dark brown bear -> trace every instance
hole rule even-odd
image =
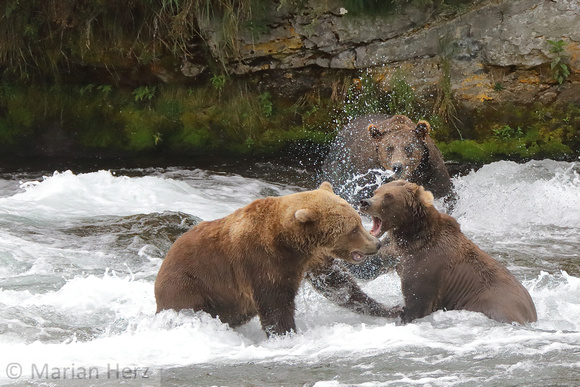
[[[359,187],[347,187],[343,196],[352,202],[358,202],[357,197],[352,197],[364,185],[375,185],[374,189],[378,187],[375,181],[367,181],[358,178],[373,169],[382,169],[393,172],[393,179],[403,179],[423,186],[437,198],[443,198],[447,201],[453,200],[452,183],[441,153],[429,135],[431,128],[427,121],[420,121],[416,124],[410,119],[403,115],[388,116],[379,114],[369,114],[353,120],[339,132],[323,167],[323,174],[334,186],[355,184]]]
[[[358,203],[361,199],[371,196],[373,191],[385,182],[394,179],[403,179],[423,186],[432,192],[436,198],[443,198],[449,212],[453,207],[455,200],[452,183],[441,153],[429,135],[431,128],[428,122],[420,121],[416,124],[410,119],[403,115],[390,116],[378,114],[368,114],[352,121],[339,131],[322,169],[323,177],[331,181],[341,196],[351,203]],[[361,265],[346,265],[348,269],[355,277],[368,279],[375,278],[392,264],[393,257],[387,254],[385,246],[377,256],[370,257]],[[391,172],[394,176],[377,175],[379,170],[386,170]]]
[[[331,261],[328,257],[334,257],[351,262],[361,262],[365,255],[377,253],[381,243],[363,228],[359,215],[348,203],[333,193],[330,183],[323,183],[319,189],[285,196],[259,199],[223,218],[198,224],[178,239],[171,248],[162,264],[155,283],[155,295],[157,303],[157,312],[167,309],[204,311],[234,327],[245,323],[255,316],[259,316],[262,327],[267,334],[283,334],[295,330],[294,311],[294,299],[305,273],[310,270],[322,275]],[[337,301],[354,310],[362,303],[366,303],[366,312],[373,314],[372,306],[383,309],[358,294],[351,300]],[[339,289],[349,285],[335,283],[327,288]],[[378,315],[383,312],[374,310]]]
[[[537,316],[535,306],[528,292],[514,276],[503,266],[480,249],[461,232],[459,225],[452,217],[437,211],[433,205],[433,195],[416,184],[403,181],[394,181],[377,188],[373,197],[361,202],[361,210],[373,217],[372,234],[378,237],[388,231],[391,241],[390,247],[394,255],[401,257],[396,269],[401,279],[401,285],[405,303],[401,317],[403,322],[408,322],[425,316],[437,310],[466,310],[480,312],[492,319],[502,322],[516,322],[522,324],[537,321]]]

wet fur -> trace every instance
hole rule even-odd
[[[484,313],[489,318],[503,322],[516,322],[522,324],[537,321],[537,316],[534,304],[528,292],[508,270],[473,243],[462,233],[456,220],[450,216],[438,212],[432,204],[432,196],[421,187],[408,182],[398,181],[383,185],[365,205],[363,211],[383,220],[381,232],[388,232],[391,242],[390,253],[401,257],[396,269],[401,279],[401,285],[405,303],[401,317],[403,322],[408,322],[428,315],[437,310],[453,310],[460,309]]]
[[[331,256],[347,260],[351,259],[353,250],[366,254],[375,254],[380,246],[379,241],[364,230],[359,216],[349,204],[332,193],[332,189],[328,183],[323,183],[320,189],[281,197],[260,199],[221,219],[200,223],[179,238],[171,248],[162,264],[155,283],[155,295],[157,303],[157,312],[167,309],[179,310],[184,309],[202,310],[234,327],[243,324],[258,314],[264,331],[269,335],[295,331],[294,312],[294,299],[306,271],[318,270],[322,273]],[[336,279],[336,288],[343,287]]]
[[[397,165],[402,166],[402,172],[395,176],[395,179],[402,179],[423,186],[437,198],[446,198],[446,202],[454,199],[452,185],[449,174],[445,166],[441,153],[429,135],[431,128],[427,121],[420,121],[416,124],[406,116],[396,115],[368,126],[369,135],[375,144],[380,165],[385,169],[395,171]],[[406,149],[411,149],[412,153],[406,153]]]
[[[393,166],[386,157],[385,149],[391,147],[404,150],[408,140],[419,146],[413,148],[412,155],[400,159],[404,167],[404,175],[397,177],[423,186],[434,194],[435,198],[444,198],[452,206],[454,199],[453,186],[441,153],[429,135],[430,125],[425,121],[420,121],[416,124],[406,116],[400,115],[390,116],[379,114],[370,114],[356,118],[339,131],[330,153],[325,161],[322,169],[324,176],[336,185],[343,184],[344,180],[358,174],[366,174],[370,169],[381,168],[387,170],[393,170]],[[348,199],[357,203],[362,197]]]

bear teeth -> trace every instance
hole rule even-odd
[[[371,231],[370,229],[370,234],[376,237],[380,234],[381,231],[382,221],[381,219],[377,217],[373,217],[373,225]]]
[[[351,253],[352,259],[357,262],[362,261],[364,257],[363,258],[363,254],[357,251],[355,251]]]

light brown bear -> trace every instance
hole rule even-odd
[[[433,195],[422,187],[405,181],[394,181],[386,184],[377,189],[372,198],[361,201],[361,210],[372,216],[373,220],[372,234],[378,237],[388,231],[391,241],[391,248],[394,254],[401,257],[396,269],[401,281],[401,285],[405,303],[401,317],[404,323],[426,316],[437,310],[466,310],[480,312],[492,319],[502,322],[516,322],[522,324],[537,321],[537,316],[535,306],[528,292],[514,276],[503,266],[479,248],[462,233],[455,219],[438,211],[433,205]]]
[[[233,327],[242,325],[258,314],[262,327],[267,335],[282,334],[296,330],[294,316],[296,292],[307,271],[323,272],[334,257],[351,262],[361,262],[365,255],[375,254],[380,246],[380,241],[363,228],[360,217],[354,208],[332,192],[331,184],[325,182],[316,190],[292,194],[287,196],[259,199],[223,218],[198,224],[179,238],[169,250],[155,281],[155,294],[158,312],[166,309],[204,311]],[[347,300],[342,300],[345,307],[357,308]],[[334,288],[345,287],[335,283]],[[361,299],[363,304],[369,300]]]

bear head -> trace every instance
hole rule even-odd
[[[303,245],[305,249],[316,249],[327,255],[353,263],[361,263],[366,255],[376,254],[380,247],[380,241],[369,233],[363,226],[361,218],[354,208],[343,199],[333,193],[332,187],[329,182],[325,182],[316,190],[296,195],[308,195],[308,197],[298,196],[295,205],[290,206],[290,222],[299,227],[295,228],[294,239],[299,245]]]
[[[376,237],[380,237],[386,232],[396,229],[408,226],[410,224],[417,223],[430,207],[433,207],[433,196],[430,192],[425,190],[422,186],[402,180],[397,180],[383,185],[376,190],[372,198],[361,200],[361,211],[371,216],[373,220],[373,225],[370,233]]]
[[[418,169],[426,153],[426,140],[431,128],[427,121],[419,121],[416,125],[412,120],[405,116],[401,115],[396,115],[383,121],[373,124],[368,125],[367,130],[369,136],[376,146],[378,157],[381,167],[388,171],[392,171],[395,179],[404,179],[408,180],[414,171]]]

